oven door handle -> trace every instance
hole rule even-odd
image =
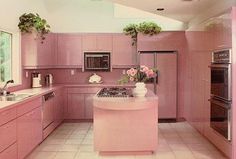
[[[212,103],[217,104],[217,105],[227,109],[230,109],[231,107],[232,106],[227,106],[231,104],[231,102],[222,101],[214,99],[208,99],[208,101],[210,101]]]
[[[210,64],[212,65],[208,66],[210,68],[230,68],[230,64]]]

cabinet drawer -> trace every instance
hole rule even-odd
[[[17,107],[17,117],[22,115],[28,112],[33,109],[38,107],[42,105],[42,97],[37,98],[35,99],[22,104]]]
[[[86,93],[84,94],[89,93],[96,93],[102,88],[96,87],[92,88],[68,88],[68,93]]]
[[[16,143],[14,144],[8,148],[4,151],[0,153],[0,159],[17,159],[17,147]]]
[[[10,122],[5,124],[6,125],[2,125],[0,128],[0,152],[1,152],[5,149],[11,145],[15,142],[16,142],[16,120],[14,120]]]
[[[12,108],[14,109],[11,109],[4,111],[0,113],[0,126],[8,122],[9,121],[10,121],[16,118],[16,108]]]

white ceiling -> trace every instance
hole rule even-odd
[[[111,1],[127,6],[136,8],[142,10],[152,13],[164,16],[178,20],[185,22],[188,22],[195,17],[212,6],[219,2],[222,2],[222,0],[172,0],[125,0],[111,0]],[[160,12],[156,10],[158,8],[164,8],[165,10]]]

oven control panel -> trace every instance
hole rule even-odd
[[[226,50],[216,51],[212,53],[212,63],[231,63],[231,50],[230,49]]]

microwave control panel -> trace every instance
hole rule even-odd
[[[231,50],[227,49],[229,50],[216,51],[212,53],[212,63],[231,63]]]

